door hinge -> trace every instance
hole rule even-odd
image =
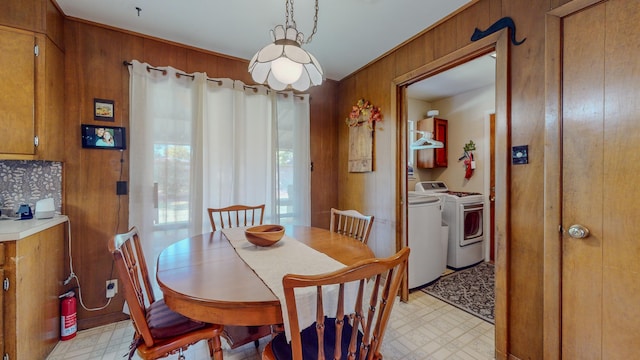
[[[9,356],[6,352],[3,357],[3,360],[9,360]]]
[[[6,291],[10,290],[9,289],[10,283],[8,278],[5,278],[3,281],[3,289]]]
[[[34,138],[34,146],[37,147],[39,146],[39,138],[40,137],[36,136]]]
[[[36,57],[39,56],[39,47],[40,46],[36,45],[34,47],[34,53]]]

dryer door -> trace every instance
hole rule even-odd
[[[483,241],[484,237],[483,227],[484,207],[484,203],[475,203],[471,204],[459,204],[460,217],[463,236],[460,237],[460,246],[464,246]]]

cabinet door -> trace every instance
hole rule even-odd
[[[11,154],[34,154],[35,116],[34,112],[35,104],[35,57],[34,53],[35,39],[32,33],[0,27],[0,48],[2,52],[0,56],[0,102],[0,134],[11,134],[11,136],[4,136],[0,142],[0,153]]]
[[[444,148],[435,149],[435,167],[448,167],[447,138],[447,130],[448,124],[447,120],[435,118],[434,123],[434,139],[440,141],[444,143]]]
[[[39,61],[44,62],[44,66],[36,66],[37,69],[44,69],[44,74],[36,73],[37,88],[36,103],[36,131],[39,141],[36,151],[36,158],[41,160],[64,161],[64,149],[65,141],[63,109],[64,103],[64,54],[50,39],[37,35],[36,39],[40,49]]]
[[[416,157],[416,166],[419,168],[435,168],[435,162],[434,153],[433,149],[423,149],[421,150],[417,150]],[[427,118],[417,122],[417,130],[422,131],[434,133],[434,126],[433,118]],[[417,135],[415,140],[419,139],[422,135]]]
[[[444,143],[444,147],[437,149],[423,149],[417,151],[416,162],[416,167],[421,168],[448,167],[447,154],[447,120],[436,118],[428,118],[418,121],[417,126],[418,130],[432,133],[434,139]]]

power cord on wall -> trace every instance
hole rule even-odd
[[[80,281],[78,277],[74,272],[73,267],[72,246],[72,241],[70,221],[67,222],[68,228],[68,234],[69,242],[68,240],[69,261],[70,273],[67,279],[62,283],[65,285],[69,284],[75,278],[78,291],[78,296],[79,302],[84,309],[88,311],[96,311],[101,310],[109,306],[112,299],[113,298],[109,298],[104,306],[94,308],[90,308],[85,305],[82,297],[82,293]],[[112,263],[111,275],[113,272],[113,261]]]
[[[73,267],[72,245],[72,241],[70,221],[67,222],[68,228],[68,242],[69,264],[70,273],[67,279],[62,284],[67,285],[74,279],[75,279],[78,291],[78,296],[79,302],[83,308],[87,311],[98,311],[104,309],[110,305],[112,298],[108,298],[106,304],[102,306],[94,308],[90,308],[85,305],[82,296],[82,292],[79,278],[75,273]],[[117,233],[120,224],[119,220],[119,216],[121,204],[120,196],[118,195],[117,207],[116,212],[116,228],[115,233]],[[119,179],[122,180],[124,158],[124,154],[123,150],[120,150],[121,154],[120,165],[120,170]],[[110,274],[109,279],[113,279],[113,273],[114,261],[112,260],[111,266],[111,270]]]

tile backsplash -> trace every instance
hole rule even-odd
[[[40,161],[6,160],[0,162],[0,207],[3,215],[12,216],[21,204],[27,204],[35,211],[35,203],[39,200],[53,197],[56,213],[61,214],[62,190],[62,162]]]

